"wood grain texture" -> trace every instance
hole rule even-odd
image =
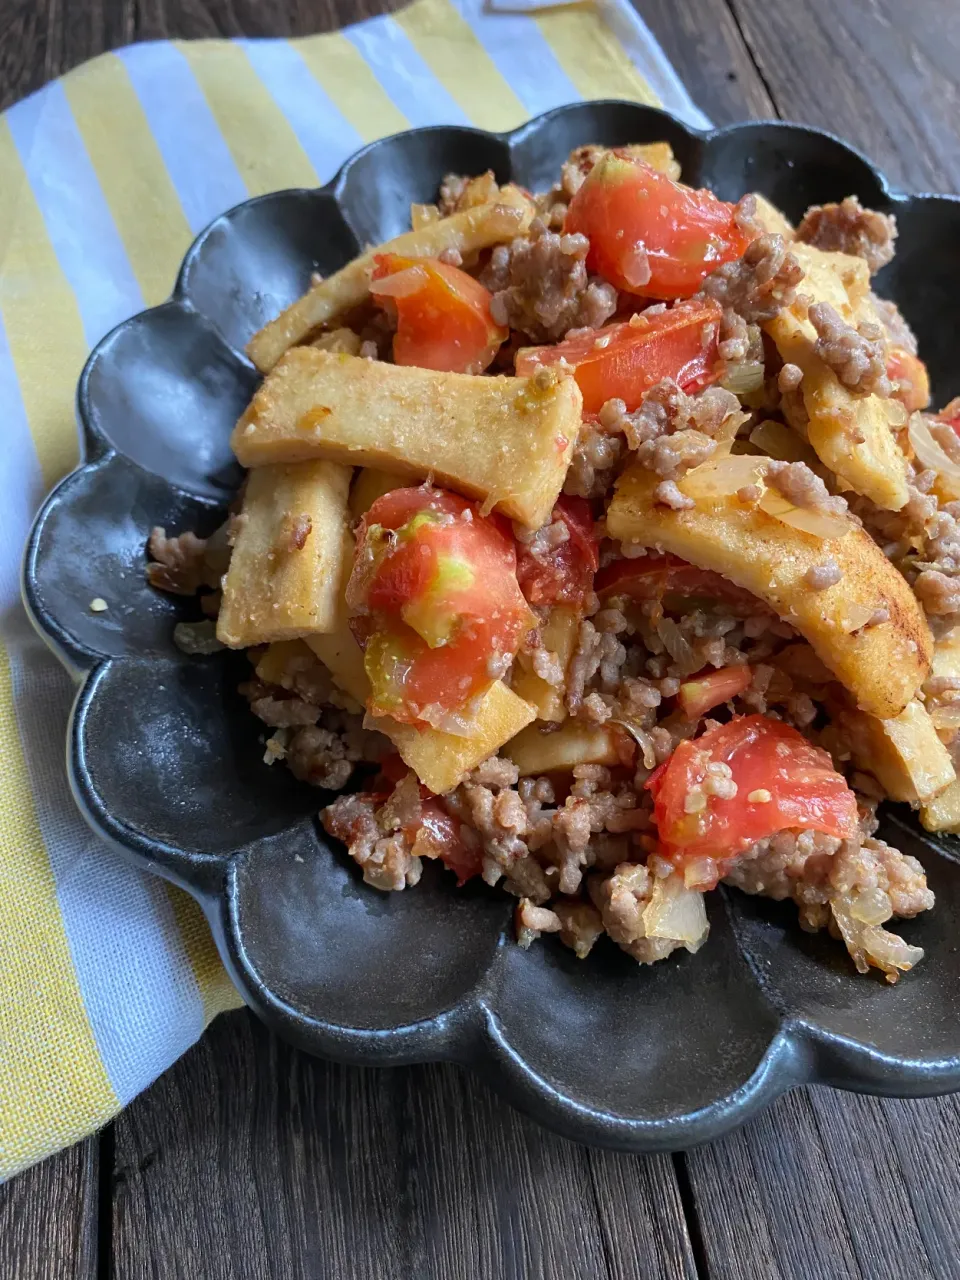
[[[202,1043],[119,1118],[115,1129],[114,1274],[118,1280],[160,1275],[208,1275],[239,1280],[257,1277],[350,1277],[532,1280],[539,1276],[666,1280],[693,1280],[696,1274],[670,1157],[638,1158],[594,1152],[541,1131],[456,1067],[444,1066],[363,1071],[315,1061],[279,1042],[244,1011],[219,1019]]]
[[[0,1278],[12,1280],[92,1280],[97,1270],[98,1190],[98,1139],[90,1139],[54,1156],[0,1187]]]

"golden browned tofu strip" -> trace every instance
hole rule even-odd
[[[823,463],[848,486],[888,510],[900,510],[907,500],[906,462],[891,429],[890,409],[898,413],[901,406],[873,394],[859,395],[846,388],[816,352],[817,333],[812,324],[796,307],[784,310],[764,327],[773,339],[784,362],[796,365],[804,373],[801,387],[804,407],[808,420],[804,427],[810,443]],[[869,291],[869,272],[865,261],[847,254],[827,252],[802,243],[791,243],[791,250],[806,272],[800,291],[815,302],[828,302],[844,320],[855,326]]]
[[[438,730],[399,723],[391,718],[369,718],[368,723],[391,739],[404,762],[416,773],[421,782],[436,794],[443,794],[455,788],[471,770],[497,751],[535,718],[536,710],[498,680],[485,695],[475,717],[470,736],[463,737]]]
[[[250,468],[319,458],[394,472],[419,480],[432,473],[438,483],[483,500],[531,529],[546,523],[561,489],[579,429],[583,399],[573,378],[535,378],[483,377],[392,365],[305,347],[289,351],[262,384],[233,433],[231,444],[240,464]]]
[[[933,643],[924,616],[909,586],[863,529],[855,526],[843,537],[825,540],[783,523],[758,508],[741,503],[735,496],[708,501],[701,497],[694,508],[674,511],[653,501],[657,477],[636,464],[620,478],[606,519],[610,537],[674,554],[695,565],[718,572],[766,602],[782,618],[791,623],[848,690],[861,709],[884,720],[899,714],[916,693],[928,673]],[[806,581],[807,572],[833,558],[843,575],[836,585],[815,592]],[[864,625],[873,612],[886,609],[890,620],[870,626]]]
[[[536,708],[538,720],[560,724],[567,716],[562,686],[551,685],[533,671],[531,654],[519,653],[513,669],[512,686],[517,694]],[[556,605],[551,608],[541,628],[541,641],[544,649],[555,654],[565,674],[575,650],[582,611],[571,606]]]
[[[225,646],[240,648],[327,631],[334,625],[343,557],[350,469],[333,462],[315,461],[305,465],[264,467],[248,476],[239,528],[223,590],[223,598],[217,624],[217,637]]]
[[[618,748],[618,731],[612,726],[587,724],[581,721],[568,719],[556,730],[545,732],[539,724],[532,724],[522,730],[506,747],[503,754],[516,763],[521,776],[534,776],[555,772],[569,772],[579,765],[590,764],[610,766],[622,763],[621,754]]]
[[[877,779],[890,799],[915,804],[931,800],[956,781],[956,774],[948,751],[941,741],[923,704],[916,700],[909,703],[898,716],[883,721],[858,711],[843,710],[833,716],[833,720],[844,732],[857,766]]]
[[[504,187],[496,202],[475,207],[422,226],[367,251],[331,276],[314,284],[309,291],[256,333],[247,344],[247,354],[263,373],[269,372],[286,351],[306,339],[312,332],[365,301],[369,294],[369,284],[376,254],[390,252],[410,257],[435,257],[446,250],[455,250],[466,256],[521,235],[528,228],[535,209],[529,198],[517,187]]]

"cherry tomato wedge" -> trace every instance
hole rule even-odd
[[[592,242],[586,265],[622,290],[647,297],[669,299],[692,296],[706,276],[723,263],[741,257],[751,238],[738,224],[734,205],[721,201],[708,190],[698,190],[679,184],[643,161],[617,152],[608,152],[597,162],[571,201],[564,222],[564,233],[584,233]]]
[[[397,312],[397,330],[393,342],[393,355],[395,363],[444,371],[480,374],[490,365],[501,345],[509,335],[509,329],[495,324],[490,313],[491,295],[487,289],[464,271],[433,258],[412,259],[395,254],[376,255],[370,291],[379,299],[391,298]]]
[[[697,887],[711,887],[735,858],[759,840],[788,828],[817,830],[842,839],[854,836],[858,828],[857,800],[827,754],[788,725],[761,715],[750,715],[708,730],[697,739],[681,742],[670,757],[650,776],[645,787],[652,793],[661,852],[683,868],[696,858],[704,861],[695,867]],[[732,799],[710,794],[704,788],[710,764],[725,764],[738,790]]]
[[[887,374],[894,386],[893,396],[902,402],[908,413],[926,409],[930,402],[930,390],[929,379],[925,364],[919,357],[899,347],[893,347],[890,352],[886,366]]]
[[[692,677],[681,684],[677,695],[680,708],[689,720],[698,720],[713,708],[728,702],[750,686],[754,674],[749,665],[744,664],[708,671]]]
[[[686,303],[651,317],[640,312],[626,322],[618,322],[550,346],[524,348],[517,354],[515,367],[518,376],[529,376],[542,366],[564,362],[573,368],[575,379],[582,393],[584,413],[597,413],[608,398],[621,398],[631,412],[638,407],[645,392],[662,379],[670,376],[687,392],[700,389],[720,376],[722,365],[717,352],[717,336],[722,313],[719,304],[711,300],[700,303]]]
[[[617,596],[624,596],[637,601],[660,600],[666,613],[687,612],[701,605],[721,604],[736,616],[755,616],[770,612],[766,604],[741,587],[713,571],[701,569],[675,556],[653,554],[633,559],[624,558],[609,562],[596,576],[594,588],[601,600]]]
[[[407,722],[436,722],[487,688],[497,676],[497,667],[514,654],[532,618],[517,581],[515,543],[500,517],[481,517],[477,505],[446,491],[425,487],[394,490],[375,501],[360,523],[353,570],[347,589],[347,603],[354,614],[351,625],[364,650],[365,666],[373,688],[369,710]]]
[[[580,604],[592,587],[595,573],[599,564],[599,541],[595,533],[593,517],[588,500],[564,495],[558,499],[553,511],[552,522],[561,521],[566,529],[566,540],[541,553],[521,544],[517,568],[517,577],[524,596],[531,604],[542,605],[559,604]]]

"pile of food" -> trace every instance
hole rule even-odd
[[[551,192],[535,195],[486,175],[445,179],[436,205],[412,207],[412,229],[325,278],[251,339],[248,352],[265,377],[231,439],[248,476],[227,524],[210,539],[152,531],[148,580],[165,591],[199,595],[206,620],[177,627],[177,643],[194,654],[242,647],[252,666],[242,692],[268,729],[265,757],[320,788],[343,792],[320,815],[377,890],[416,886],[425,858],[514,894],[519,945],[550,932],[584,958],[603,934],[642,964],[703,945],[709,929],[703,896],[721,884],[797,904],[802,928],[831,930],[863,973],[873,964],[892,982],[923,954],[885,926],[933,906],[922,865],[875,837],[880,800],[909,802],[930,831],[960,830],[960,404],[930,413],[928,378],[912,333],[894,305],[873,293],[870,276],[894,256],[895,221],[851,198],[809,210],[796,228],[759,195],[732,204],[684,185],[669,146],[662,144],[574,151]]]

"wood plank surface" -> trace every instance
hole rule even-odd
[[[208,1276],[214,1258],[218,1280],[251,1280],[255,1277],[365,1278],[454,1277],[458,1280],[519,1280],[567,1276],[692,1280],[696,1275],[670,1156],[644,1158],[597,1153],[542,1131],[457,1067],[445,1065],[380,1070],[347,1068],[312,1060],[278,1041],[244,1011],[220,1019],[188,1056],[118,1118],[115,1128],[114,1275],[120,1280],[160,1275]]]
[[[94,1137],[50,1158],[0,1188],[0,1279],[5,1280],[47,1280],[91,1280],[97,1273],[99,1168],[98,1157],[98,1139]]]
[[[620,1280],[835,1280],[956,1280],[960,1269],[960,1107],[957,1098],[914,1102],[860,1098],[824,1090],[798,1091],[725,1140],[679,1157],[642,1158],[590,1151],[538,1130],[465,1073],[448,1065],[368,1072],[316,1062],[280,1043],[243,1012],[219,1020],[200,1044],[126,1111],[103,1140],[92,1139],[0,1188],[0,1279],[179,1277],[335,1277],[340,1280],[616,1277]],[[776,114],[826,127],[852,140],[905,188],[960,189],[960,9],[954,0],[728,0],[635,0],[698,103],[717,123]],[[0,0],[0,109],[94,54],[140,38],[307,34],[397,7],[391,0]]]

